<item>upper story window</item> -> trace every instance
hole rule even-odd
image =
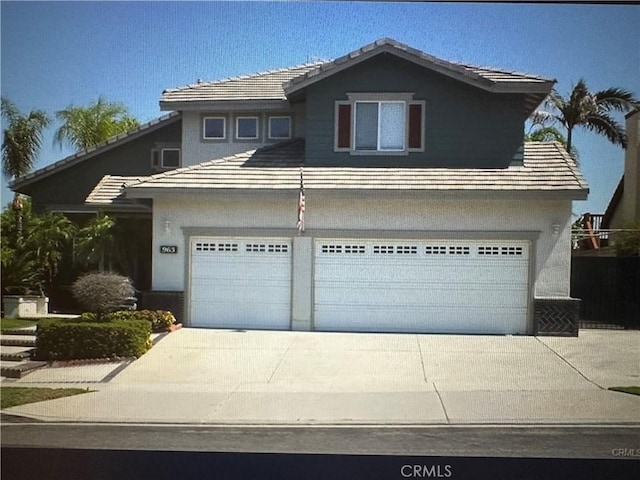
[[[424,101],[414,101],[411,94],[391,94],[348,94],[349,100],[336,102],[335,125],[335,150],[349,152],[354,155],[388,154],[393,155],[405,155],[413,151],[424,151]]]
[[[354,117],[355,129],[355,135],[354,150],[361,151],[405,151],[405,143],[406,117],[405,113],[406,107],[405,102],[381,102],[355,102],[355,113]]]
[[[258,139],[258,117],[236,117],[236,139]]]
[[[204,117],[203,122],[203,139],[215,139],[220,140],[226,138],[226,117]]]
[[[161,144],[155,144],[155,148],[151,150],[151,165],[154,170],[171,169],[181,167],[181,150],[178,145],[170,144]]]
[[[274,116],[269,118],[269,133],[268,135],[269,139],[287,139],[291,138],[292,134],[292,120],[290,116]]]

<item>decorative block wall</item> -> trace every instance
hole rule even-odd
[[[578,336],[579,317],[580,307],[580,299],[568,298],[534,298],[534,314],[535,330],[534,334],[538,336]]]

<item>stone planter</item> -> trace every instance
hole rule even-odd
[[[48,315],[48,297],[28,295],[10,295],[8,296],[3,296],[2,298],[4,306],[4,316],[8,318],[34,318],[46,316]]]

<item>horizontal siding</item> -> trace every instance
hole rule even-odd
[[[307,88],[306,146],[307,164],[339,165],[345,163],[375,165],[389,164],[398,165],[405,163],[426,166],[461,167],[506,167],[519,157],[519,150],[523,144],[524,98],[521,94],[492,94],[432,72],[395,57],[381,56],[362,63]],[[334,138],[334,101],[347,99],[347,94],[357,92],[413,92],[415,100],[425,100],[425,152],[412,153],[405,157],[392,156],[354,157],[347,154],[333,152]]]

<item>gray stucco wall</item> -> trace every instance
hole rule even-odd
[[[47,205],[82,205],[88,195],[105,174],[131,176],[140,175],[150,175],[159,172],[151,169],[151,151],[157,142],[177,143],[181,142],[181,121],[177,121],[140,137],[85,160],[70,167],[48,176],[20,190],[31,196],[34,208],[38,211],[44,210]]]
[[[382,54],[308,87],[306,94],[306,159],[309,164],[336,165],[378,165],[387,164],[413,166],[476,167],[505,167],[514,162],[521,161],[521,150],[524,133],[524,97],[520,94],[493,94],[423,68],[394,56]],[[334,101],[347,100],[346,94],[362,92],[414,92],[414,100],[426,101],[425,120],[425,151],[402,156],[387,156],[366,157],[334,152]]]
[[[305,104],[296,104],[283,111],[253,112],[209,111],[182,111],[183,121],[183,140],[182,161],[184,166],[193,165],[209,160],[222,158],[277,143],[282,140],[268,139],[268,119],[272,116],[292,116],[292,137],[305,137]],[[257,116],[259,120],[259,138],[255,140],[239,140],[235,138],[235,120],[237,116]],[[203,118],[207,116],[224,117],[226,121],[227,133],[225,140],[209,140],[203,139]]]

